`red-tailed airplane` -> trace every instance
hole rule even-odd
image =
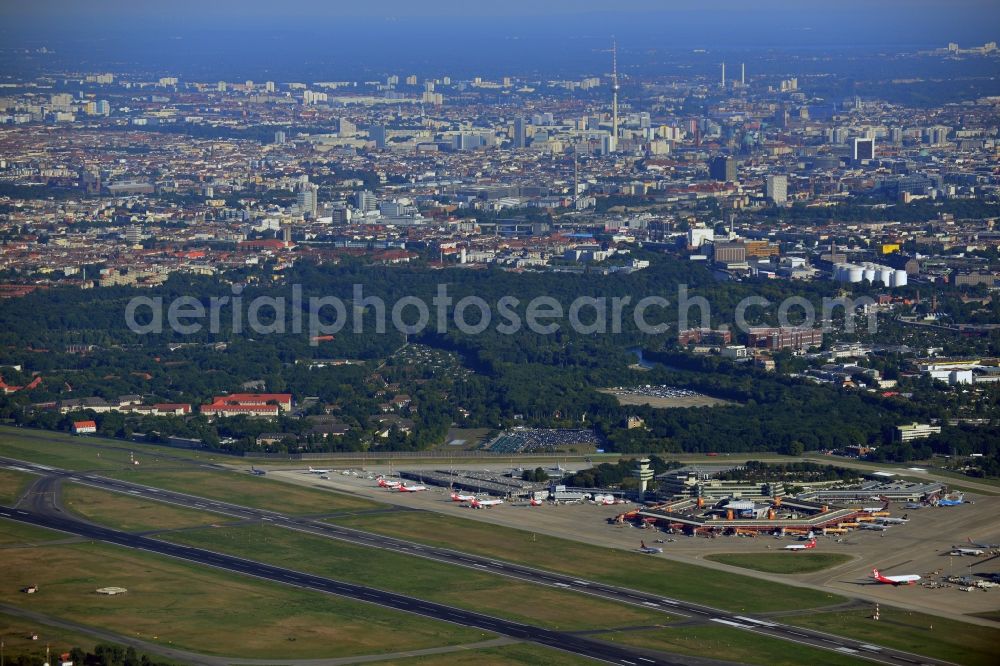
[[[531,498],[529,502],[530,507],[531,506],[540,506],[544,503],[542,501],[536,498]]]
[[[873,568],[872,573],[872,577],[878,582],[884,584],[890,584],[895,586],[904,585],[911,585],[922,578],[918,575],[906,575],[886,576],[882,574],[876,569]]]
[[[489,507],[505,503],[502,499],[475,499],[471,501],[470,507],[478,509],[483,508]]]
[[[401,492],[415,492],[428,490],[426,486],[417,484],[418,485],[407,485],[405,483],[398,485],[398,490]]]
[[[476,496],[469,494],[463,494],[456,492],[452,492],[450,496],[452,501],[457,502],[463,502],[472,501],[476,500]]]
[[[784,546],[783,550],[798,551],[816,548],[817,542],[814,537],[807,542],[803,544],[792,544]]]
[[[390,480],[380,476],[377,480],[378,487],[380,487],[391,489],[397,489],[402,485],[400,481]]]

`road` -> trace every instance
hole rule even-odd
[[[32,472],[46,477],[44,485],[64,480],[202,511],[210,511],[238,519],[269,522],[274,525],[369,547],[381,548],[538,584],[564,589],[686,617],[887,664],[906,666],[914,664],[947,665],[947,662],[829,634],[631,589],[582,579],[440,547],[431,546],[293,516],[170,491],[86,473],[81,473],[0,457],[0,467]],[[652,653],[637,655],[635,651],[391,593],[186,546],[177,545],[90,524],[65,515],[50,501],[55,492],[31,492],[31,505],[14,508],[0,507],[0,516],[134,548],[138,548],[267,579],[358,599],[428,616],[619,663],[671,663]]]

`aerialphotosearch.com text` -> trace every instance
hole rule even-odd
[[[500,334],[513,335],[525,330],[542,335],[553,334],[566,327],[581,335],[620,333],[629,319],[643,335],[660,335],[666,333],[672,320],[677,322],[678,329],[711,328],[711,307],[706,297],[690,294],[686,285],[679,285],[675,302],[659,295],[635,296],[579,296],[567,304],[551,296],[537,296],[528,300],[509,295],[491,303],[473,294],[456,299],[450,295],[446,284],[439,284],[429,304],[419,296],[402,296],[389,304],[381,296],[365,294],[363,284],[354,284],[349,300],[334,296],[304,296],[301,285],[292,285],[290,297],[265,295],[246,298],[240,286],[234,286],[231,295],[202,298],[183,296],[166,301],[161,297],[138,296],[129,300],[124,312],[128,329],[139,335],[162,334],[166,329],[178,335],[194,335],[206,330],[214,335],[228,329],[237,334],[249,331],[256,335],[309,333],[310,340],[340,333],[346,328],[356,334],[384,334],[391,328],[404,335],[418,335],[428,330],[444,335],[452,326],[465,335],[477,335],[492,327]],[[811,300],[795,295],[777,303],[777,320],[781,327],[821,325],[825,331],[832,330],[833,316],[839,312],[846,332],[854,332],[856,312],[867,310],[866,333],[874,333],[877,325],[872,298],[823,298],[819,314]],[[748,296],[734,308],[732,326],[740,332],[749,332],[748,315],[755,309],[769,308],[774,304],[760,296]],[[670,317],[670,309],[676,309],[676,317]]]

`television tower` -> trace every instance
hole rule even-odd
[[[721,64],[721,81],[720,86],[725,89],[726,82],[725,67],[725,63],[724,60]]]
[[[618,80],[617,69],[617,58],[616,41],[613,36],[612,51],[612,135],[610,146],[613,153],[617,151],[618,129],[619,124],[618,113],[618,93],[620,88]]]
[[[745,63],[741,63],[741,87],[745,87],[746,83],[745,78]]]

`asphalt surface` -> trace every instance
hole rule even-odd
[[[453,550],[421,544],[262,509],[257,509],[94,475],[69,471],[29,462],[0,458],[0,467],[27,471],[47,477],[40,485],[55,487],[62,480],[241,519],[269,522],[274,525],[370,547],[381,548],[552,587],[574,591],[693,619],[697,619],[875,662],[903,666],[918,664],[947,665],[952,663],[748,615],[739,615],[707,606],[564,575]],[[261,578],[331,593],[485,630],[611,662],[629,664],[692,663],[666,661],[661,653],[625,648],[497,618],[360,585],[335,580],[187,546],[173,544],[88,523],[64,514],[52,499],[53,492],[32,492],[18,507],[0,507],[0,516],[128,547],[137,548]]]

